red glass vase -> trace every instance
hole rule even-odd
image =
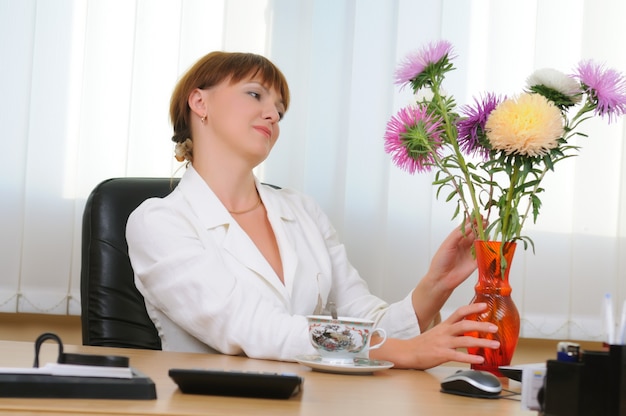
[[[486,303],[489,307],[482,313],[468,316],[467,319],[490,322],[498,326],[498,330],[495,334],[474,332],[467,334],[476,337],[498,340],[501,347],[497,349],[479,348],[468,348],[469,353],[485,357],[484,363],[479,365],[472,365],[472,369],[488,371],[498,376],[502,376],[498,367],[510,365],[519,337],[520,322],[519,313],[511,297],[511,287],[509,283],[509,273],[517,243],[512,242],[504,244],[497,241],[478,241],[474,244],[478,268],[478,281],[475,287],[475,296],[470,303]],[[505,267],[502,267],[502,255],[506,260]]]

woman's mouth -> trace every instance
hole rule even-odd
[[[254,126],[254,129],[258,131],[262,134],[268,138],[270,138],[272,133],[270,129],[264,126]]]

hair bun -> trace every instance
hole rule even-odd
[[[192,159],[192,153],[193,143],[190,138],[186,138],[184,141],[176,143],[174,151],[176,160],[179,162],[182,162],[186,160],[191,161]]]

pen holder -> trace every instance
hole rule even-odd
[[[626,416],[626,345],[610,345],[609,350],[609,359],[610,363],[609,374],[609,392],[611,399],[609,405],[609,414],[612,415]]]
[[[609,351],[584,351],[580,362],[571,362],[555,360],[548,360],[543,396],[543,416],[626,416],[626,347],[622,345],[611,345]]]

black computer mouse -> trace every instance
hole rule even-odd
[[[499,379],[491,373],[485,371],[473,370],[460,370],[442,380],[441,385],[441,392],[472,397],[489,398],[493,398],[499,395],[502,390],[502,385]]]

